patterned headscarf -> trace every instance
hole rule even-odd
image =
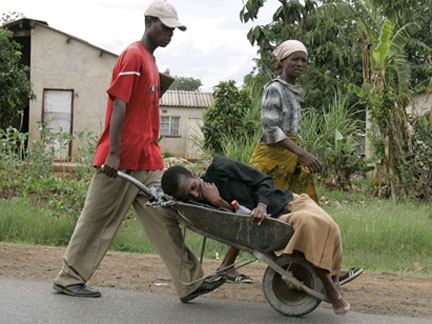
[[[277,70],[281,69],[281,61],[287,57],[295,52],[301,51],[308,55],[307,49],[303,43],[297,40],[287,40],[282,43],[272,52],[272,56],[277,62]]]

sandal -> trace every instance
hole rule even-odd
[[[344,274],[344,275],[339,278],[339,284],[342,285],[343,285],[351,281],[356,278],[363,273],[363,269],[361,268],[351,268],[351,269]]]
[[[249,284],[253,283],[253,279],[243,274],[241,274],[237,276],[231,276],[227,274],[226,273],[225,278],[228,280],[226,281],[237,283],[249,283]]]

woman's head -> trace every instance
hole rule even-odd
[[[277,68],[283,70],[282,74],[287,80],[292,83],[299,76],[303,73],[305,68],[307,64],[307,59],[308,55],[307,50],[303,43],[299,41],[295,40],[287,40],[281,44],[274,50],[272,54],[273,58],[277,61]]]
[[[166,172],[162,176],[161,184],[162,188],[165,193],[174,197],[180,200],[187,201],[199,201],[203,200],[203,195],[201,189],[201,179],[187,169],[182,166],[175,166],[168,168]]]
[[[279,63],[280,63],[286,58],[292,54],[298,52],[303,52],[307,57],[308,53],[307,50],[304,44],[301,42],[297,40],[287,40],[280,44],[272,53],[272,57]]]

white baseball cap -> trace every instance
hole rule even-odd
[[[151,4],[145,12],[144,16],[150,16],[159,18],[163,24],[171,28],[178,28],[183,31],[186,31],[186,26],[179,21],[177,12],[173,5],[169,4],[164,0],[156,0]]]

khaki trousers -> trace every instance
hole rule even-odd
[[[184,285],[203,276],[201,265],[193,253],[182,245],[183,237],[174,213],[171,209],[162,207],[156,208],[146,205],[148,197],[134,185],[126,180],[119,178],[112,178],[107,176],[98,168],[91,181],[84,207],[76,225],[75,229],[63,258],[63,265],[54,282],[64,286],[75,284],[85,284],[91,277],[96,270],[106,253],[131,205],[133,206],[140,221],[144,227],[150,241],[168,269],[173,279],[175,288],[180,298],[188,295],[199,287],[201,282],[190,285]],[[127,172],[148,187],[160,185],[163,170],[151,171],[136,170]],[[181,262],[183,268],[179,279]]]

